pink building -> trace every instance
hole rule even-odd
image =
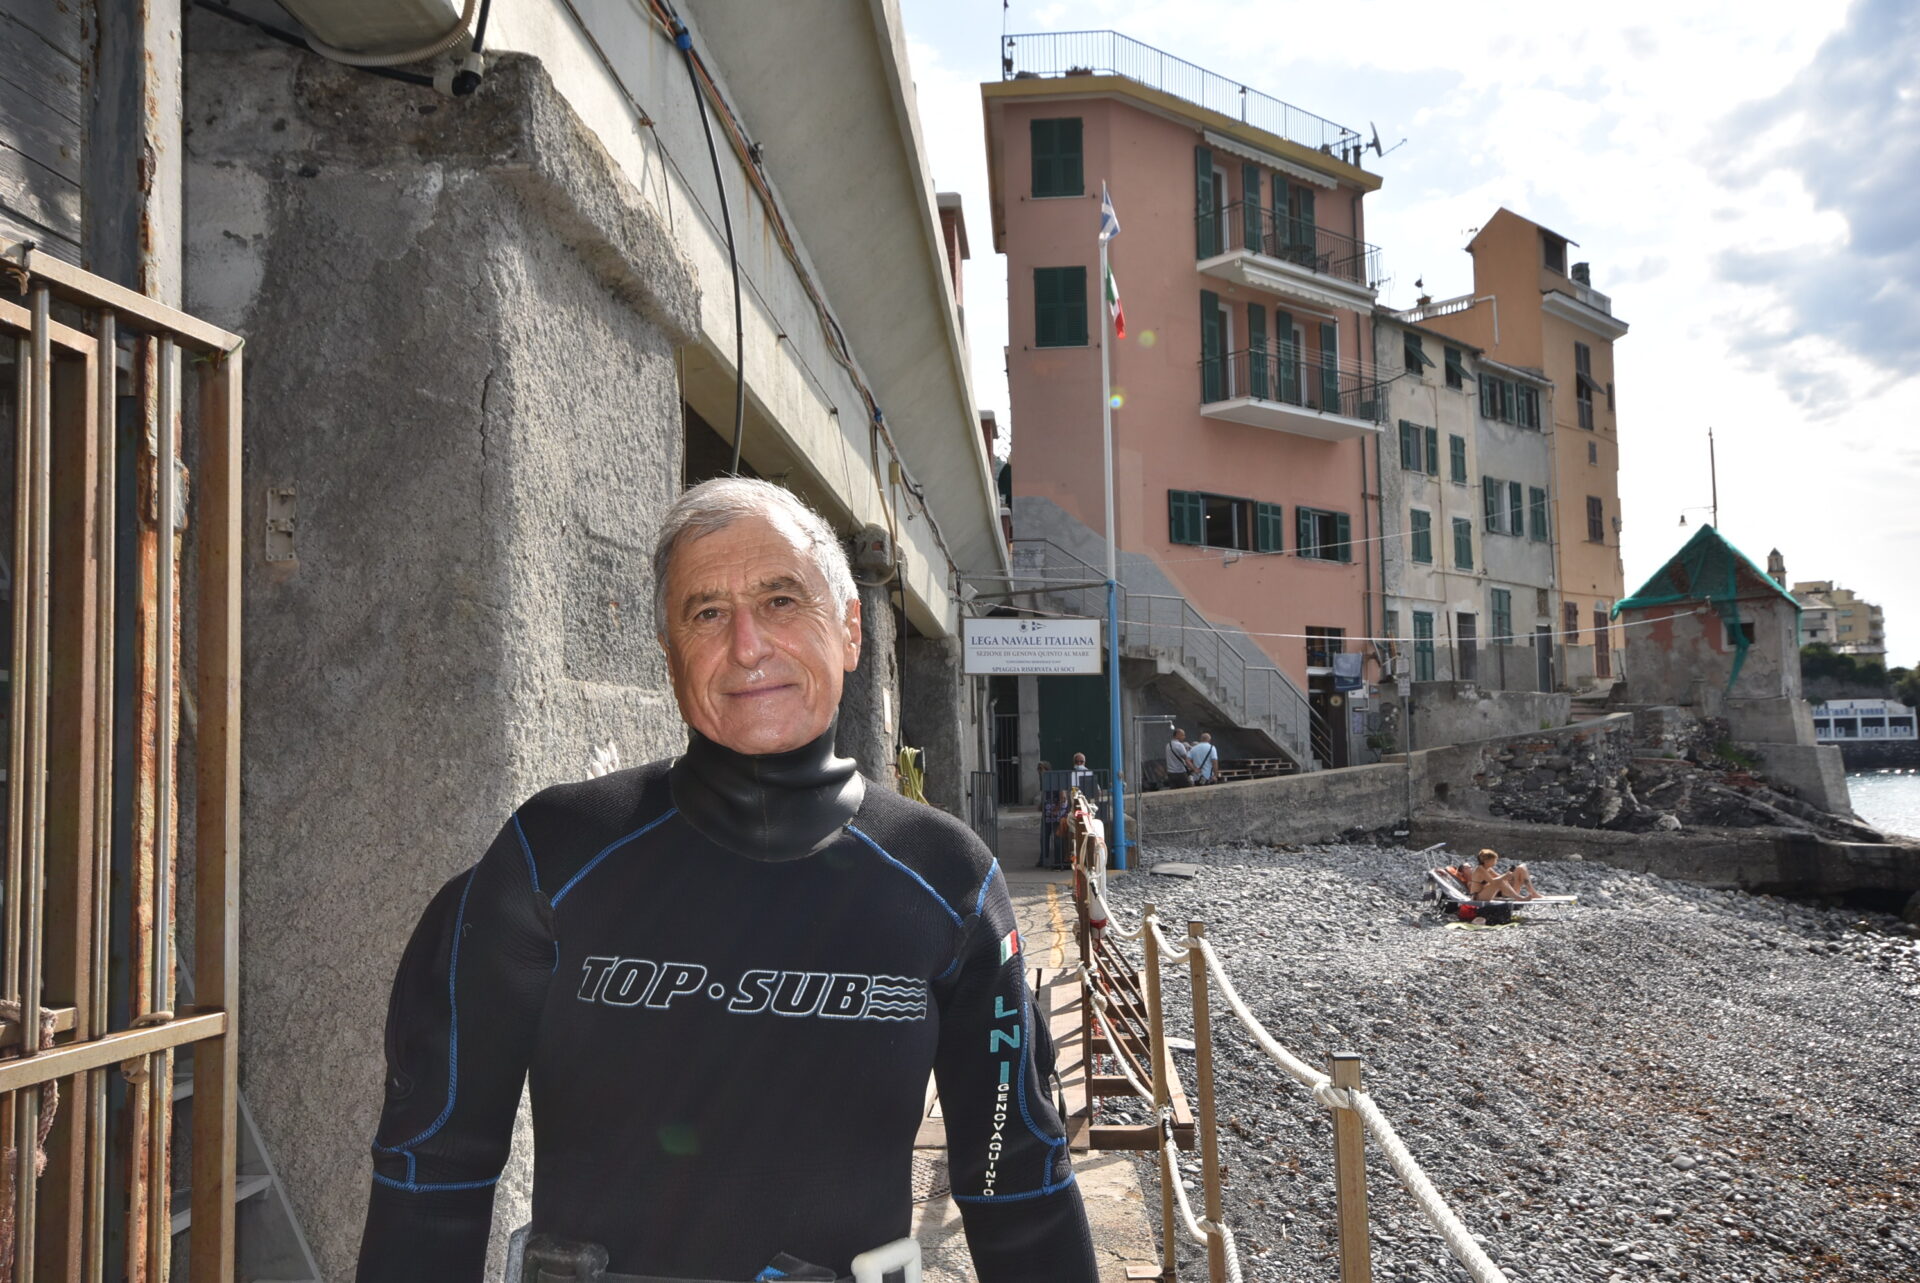
[[[1334,654],[1371,651],[1382,609],[1377,514],[1381,396],[1371,357],[1377,250],[1365,243],[1362,199],[1381,179],[1361,169],[1358,134],[1114,34],[1011,36],[1003,80],[983,85],[995,248],[1007,255],[1016,565],[1057,577],[1105,564],[1100,388],[1103,320],[1097,236],[1102,183],[1109,188],[1123,232],[1109,247],[1128,330],[1111,352],[1118,531],[1127,601],[1122,637],[1128,715],[1171,713],[1183,727],[1211,729],[1227,757],[1280,757],[1299,767],[1364,760],[1349,693],[1334,691]],[[1104,762],[1104,698],[1062,693],[1074,679],[1039,679],[1039,756],[1078,748]],[[1094,593],[1077,604],[1085,614],[1104,608]]]

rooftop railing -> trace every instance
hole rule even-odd
[[[1111,30],[1006,35],[1001,48],[1003,79],[1084,75],[1118,75],[1356,165],[1362,150],[1360,133]]]

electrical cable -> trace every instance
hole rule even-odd
[[[476,54],[482,52],[486,28],[490,14],[492,0],[480,0],[478,15],[470,48],[470,52]]]
[[[466,0],[462,12],[455,26],[442,36],[410,49],[388,53],[374,54],[359,53],[334,47],[309,34],[306,40],[308,47],[325,58],[345,65],[366,68],[389,67],[424,61],[448,52],[467,36],[475,15],[479,0]]]
[[[744,430],[745,386],[744,353],[744,324],[739,265],[725,182],[720,168],[706,101],[695,66],[690,32],[684,23],[675,16],[673,34],[675,46],[683,55],[691,88],[698,107],[720,203],[732,280],[735,328],[735,371],[736,393],[731,475],[738,476],[740,471]]]
[[[247,14],[235,10],[217,0],[192,0],[196,6],[216,15],[237,23],[254,28],[274,39],[309,52],[314,52],[300,34],[283,29]],[[369,66],[358,69],[387,79],[432,88],[433,78],[420,73],[402,71],[390,68]]]

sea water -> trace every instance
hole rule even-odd
[[[1856,813],[1863,822],[1888,834],[1920,839],[1920,769],[1909,767],[1848,773],[1847,780],[1851,802]]]

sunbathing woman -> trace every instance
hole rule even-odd
[[[1468,870],[1466,885],[1467,893],[1476,901],[1507,899],[1523,900],[1540,898],[1541,894],[1534,886],[1526,865],[1519,864],[1506,874],[1497,873],[1498,853],[1491,849],[1481,849],[1478,854],[1478,865]]]

